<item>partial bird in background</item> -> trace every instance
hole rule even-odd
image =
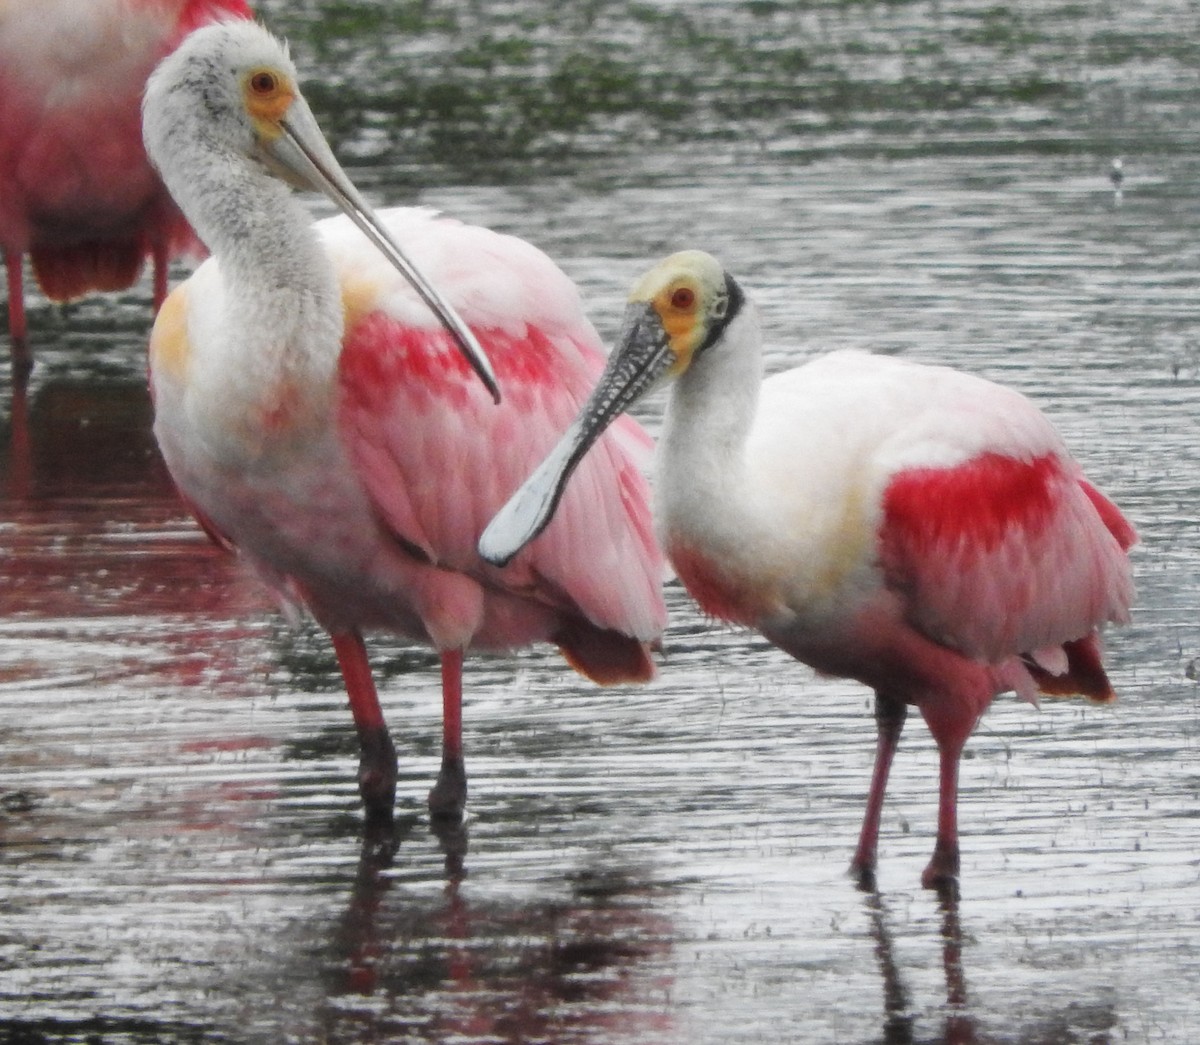
[[[28,255],[37,284],[48,298],[61,302],[92,292],[125,290],[138,279],[147,256],[153,260],[155,309],[166,296],[168,262],[182,251],[200,246],[147,159],[141,136],[141,100],[148,73],[193,29],[216,20],[251,16],[245,0],[40,0],[36,3],[0,3],[0,243],[6,268],[13,377],[23,382],[32,366],[24,299],[23,256]]]

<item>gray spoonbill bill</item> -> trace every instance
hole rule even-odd
[[[444,761],[429,802],[436,816],[458,820],[467,796],[461,736],[462,665],[467,648],[504,651],[542,640],[557,644],[570,664],[601,684],[652,678],[652,650],[665,625],[662,555],[653,536],[648,487],[641,466],[652,450],[651,439],[634,422],[612,431],[556,524],[503,572],[482,560],[475,547],[483,527],[576,414],[604,367],[603,345],[583,314],[576,286],[541,252],[521,240],[406,207],[372,213],[337,163],[298,87],[296,71],[283,45],[254,22],[232,22],[197,30],[150,76],[144,106],[146,149],[212,256],[168,297],[156,321],[149,348],[156,438],[180,492],[211,536],[241,552],[285,604],[307,610],[331,634],[360,741],[359,785],[370,827],[391,828],[397,775],[396,752],[384,721],[363,640],[363,629],[381,629],[433,646],[440,656],[444,706]],[[275,175],[325,192],[346,214],[312,224],[298,198]]]
[[[658,450],[657,526],[663,546],[683,584],[707,615],[757,630],[775,645],[824,674],[858,680],[874,690],[879,745],[853,870],[869,886],[874,876],[880,817],[888,773],[910,703],[920,709],[939,748],[940,789],[935,850],[921,880],[930,888],[955,887],[960,865],[956,807],[958,764],[963,745],[994,696],[1009,689],[1034,702],[1039,692],[1109,702],[1115,696],[1102,664],[1098,627],[1127,620],[1133,594],[1128,549],[1136,539],[1132,525],[1086,478],[1045,416],[1021,394],[960,371],[852,351],[836,352],[762,380],[762,336],[754,307],[738,283],[708,254],[692,250],[671,256],[650,270],[633,290],[619,343],[594,394],[573,427],[486,530],[480,548],[486,559],[502,564],[549,520],[570,474],[601,430],[662,379],[675,381]]]
[[[181,252],[200,245],[147,159],[141,133],[141,100],[148,74],[192,29],[215,20],[251,16],[243,0],[42,0],[38,3],[0,2],[0,243],[6,267],[13,373],[23,380],[33,362],[27,343],[22,260],[27,253],[37,282],[49,299],[63,301],[94,291],[119,291],[134,284],[148,255],[153,259],[155,309],[166,296],[168,261]]]

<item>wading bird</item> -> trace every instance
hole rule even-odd
[[[64,301],[90,292],[124,290],[137,280],[147,255],[153,259],[155,309],[166,296],[168,261],[182,251],[197,245],[191,230],[147,160],[141,133],[141,100],[148,73],[194,28],[221,18],[250,17],[245,0],[42,0],[38,3],[0,3],[0,243],[6,268],[13,373],[23,380],[32,363],[26,337],[22,257],[28,253],[38,284],[49,299]]]
[[[502,563],[549,519],[571,470],[603,427],[662,378],[675,379],[659,450],[658,529],[669,560],[700,607],[713,617],[756,629],[781,649],[825,674],[856,679],[875,689],[879,747],[853,869],[866,884],[873,878],[882,804],[889,770],[909,704],[919,707],[940,750],[940,793],[936,847],[922,878],[928,888],[950,884],[960,871],[956,805],[958,763],[963,744],[996,694],[1010,689],[1025,697],[1080,694],[1100,703],[1115,699],[1101,662],[1098,626],[1127,620],[1133,592],[1127,553],[1136,533],[1116,507],[1087,481],[1045,416],[1019,393],[953,370],[843,350],[762,381],[761,337],[757,316],[737,282],[708,254],[692,251],[672,256],[651,270],[633,290],[619,346],[587,407],[562,441],[486,530],[479,548],[490,561]]]
[[[253,22],[198,29],[150,78],[144,107],[148,154],[213,256],[166,299],[151,337],[151,369],[158,442],[177,485],[211,535],[239,549],[285,602],[304,607],[331,633],[361,743],[359,783],[371,825],[391,825],[397,758],[382,715],[361,635],[377,627],[433,645],[441,657],[445,711],[444,764],[429,802],[435,813],[457,818],[465,801],[460,715],[462,655],[467,648],[505,650],[544,639],[557,644],[572,665],[600,683],[643,680],[654,674],[650,650],[665,625],[661,554],[652,536],[648,488],[637,462],[652,446],[636,423],[613,432],[555,526],[506,572],[488,565],[475,550],[481,529],[578,410],[604,366],[603,346],[582,313],[577,290],[544,254],[520,240],[403,207],[373,215],[338,166],[297,86],[296,72],[282,44]],[[301,204],[273,174],[326,192],[348,215],[311,224]],[[463,320],[479,335],[496,369],[492,371]]]

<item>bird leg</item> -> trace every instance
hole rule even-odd
[[[169,252],[168,245],[165,240],[159,240],[154,243],[152,250],[153,306],[156,315],[166,298],[168,290]]]
[[[462,729],[462,689],[463,651],[459,649],[441,652],[441,666],[443,701],[443,758],[437,780],[427,799],[432,818],[443,822],[456,823],[462,819],[467,797],[467,784],[463,754]]]
[[[877,690],[875,705],[875,715],[878,733],[875,763],[858,845],[851,864],[851,873],[857,877],[862,888],[873,889],[877,844],[883,802],[891,766],[907,714],[907,703]]]
[[[960,856],[957,826],[957,794],[959,761],[965,738],[936,736],[939,748],[940,772],[937,837],[933,854],[922,875],[922,886],[947,893],[955,890],[960,867]]]
[[[360,741],[359,788],[363,800],[368,827],[390,827],[392,823],[398,770],[396,752],[383,717],[362,636],[356,629],[331,636],[345,683],[350,706]]]
[[[23,387],[32,368],[33,363],[27,340],[27,327],[23,292],[22,256],[20,252],[5,250],[4,255],[7,278],[7,289],[9,309],[9,324],[11,343],[11,363],[13,383]]]

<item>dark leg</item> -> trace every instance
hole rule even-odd
[[[4,257],[6,268],[9,311],[9,325],[11,341],[11,363],[14,386],[19,384],[23,387],[32,368],[33,363],[27,340],[27,328],[23,294],[22,253],[5,250]]]
[[[858,845],[851,866],[851,873],[857,876],[861,885],[868,889],[873,888],[877,845],[883,802],[891,766],[907,714],[906,702],[877,691],[876,695],[875,712],[878,733],[875,763]]]
[[[467,797],[467,784],[463,754],[462,729],[462,686],[463,650],[454,650],[441,653],[441,664],[443,699],[443,760],[437,780],[429,795],[429,806],[432,817],[442,822],[457,823],[462,819]]]
[[[362,637],[358,631],[354,630],[331,636],[345,683],[351,710],[360,741],[359,789],[363,800],[368,827],[391,827],[398,773],[396,752],[383,717]]]

